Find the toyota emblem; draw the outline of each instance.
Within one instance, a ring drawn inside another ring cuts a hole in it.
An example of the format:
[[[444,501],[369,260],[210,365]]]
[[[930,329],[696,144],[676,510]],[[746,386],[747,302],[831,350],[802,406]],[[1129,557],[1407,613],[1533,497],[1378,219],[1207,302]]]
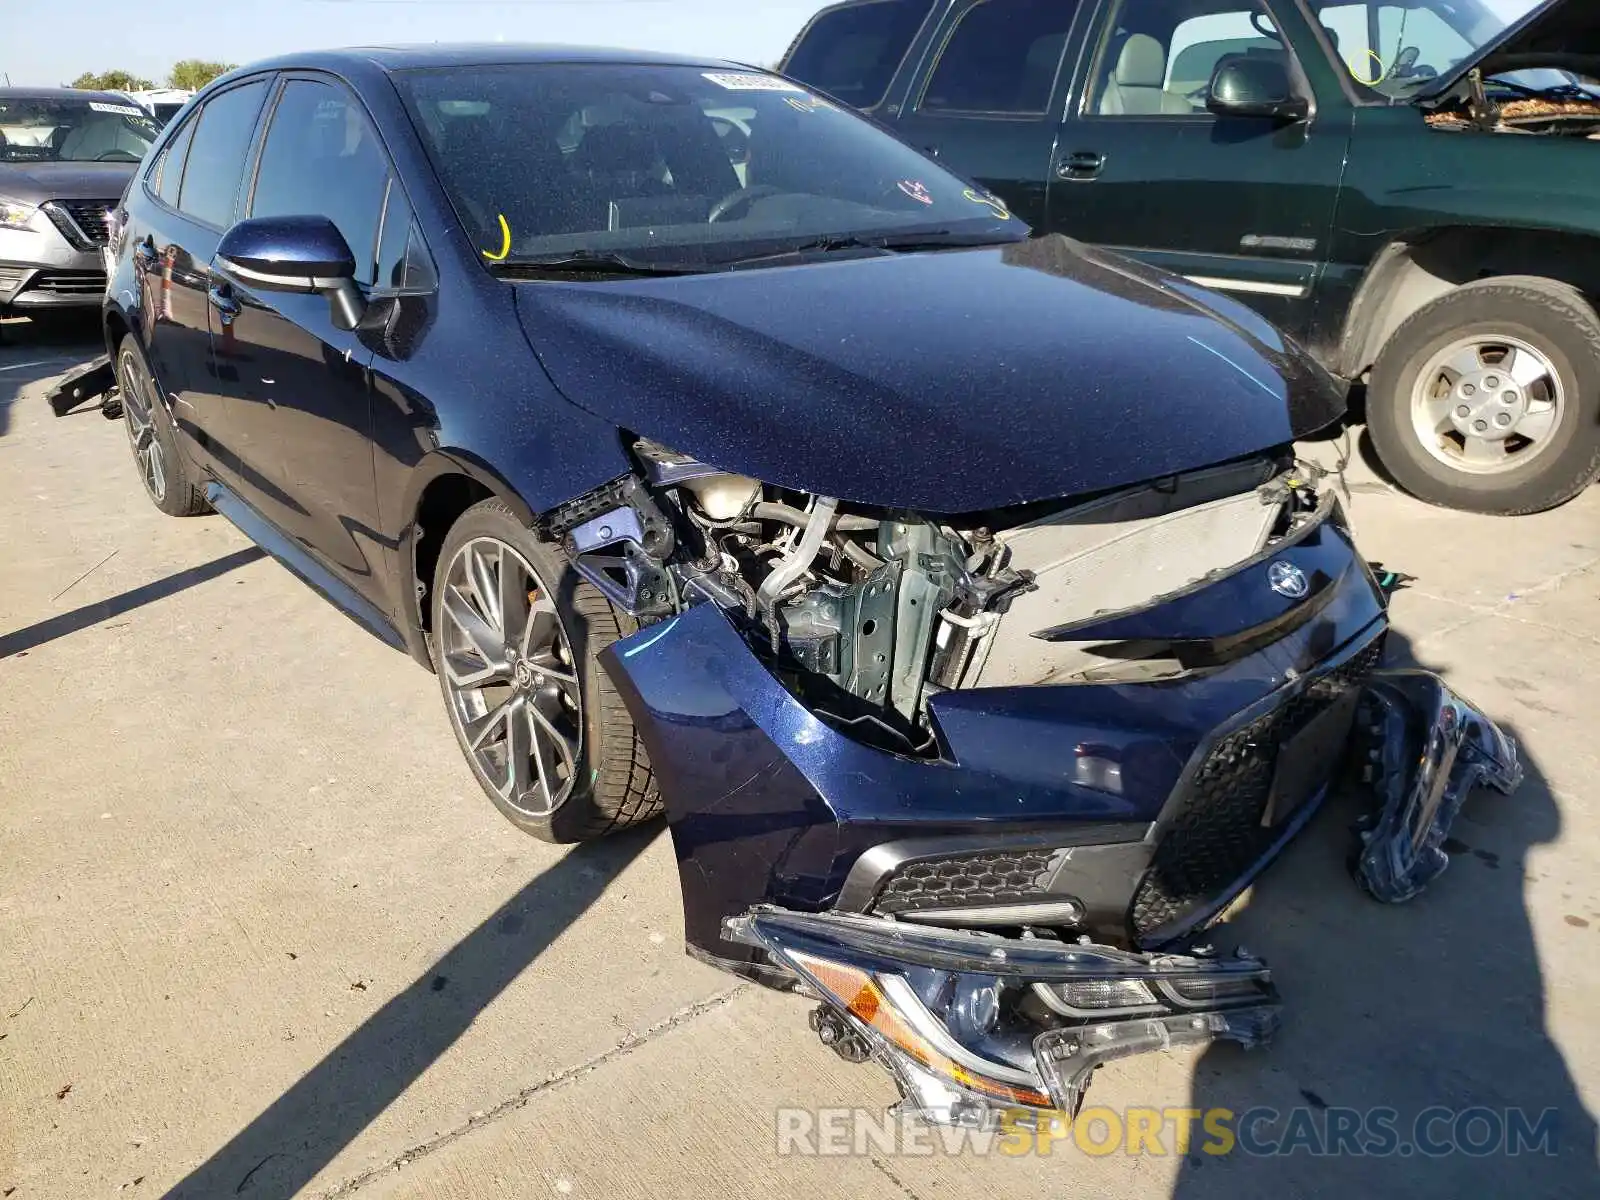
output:
[[[1302,599],[1308,595],[1310,588],[1306,575],[1302,570],[1290,562],[1279,560],[1270,564],[1267,574],[1269,585],[1274,592],[1284,597],[1295,600]]]

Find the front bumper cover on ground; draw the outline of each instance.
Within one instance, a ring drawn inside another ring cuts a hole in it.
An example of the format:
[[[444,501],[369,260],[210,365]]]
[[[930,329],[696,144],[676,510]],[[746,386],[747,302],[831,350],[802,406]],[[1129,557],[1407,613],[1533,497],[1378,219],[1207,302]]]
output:
[[[842,912],[804,913],[765,904],[724,922],[725,938],[761,952],[773,972],[822,1001],[811,1020],[822,1041],[850,1061],[876,1060],[893,1072],[908,1111],[934,1123],[978,1124],[1077,1112],[1094,1069],[1108,1061],[1174,1046],[1230,1039],[1250,1048],[1267,1043],[1278,1026],[1281,1007],[1266,964],[1242,951],[1224,958],[1205,948],[1188,953],[1147,953],[1031,935],[1008,937]],[[1429,672],[1379,671],[1367,683],[1351,745],[1376,801],[1365,822],[1355,872],[1362,888],[1382,902],[1412,898],[1445,868],[1443,842],[1469,791],[1480,781],[1509,794],[1521,780],[1514,744],[1495,725]]]

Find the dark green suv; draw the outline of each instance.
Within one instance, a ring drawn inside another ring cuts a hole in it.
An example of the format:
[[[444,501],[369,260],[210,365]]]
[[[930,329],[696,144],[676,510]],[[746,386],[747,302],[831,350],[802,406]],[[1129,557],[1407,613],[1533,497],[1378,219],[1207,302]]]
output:
[[[1346,381],[1383,464],[1407,490],[1434,503],[1492,513],[1534,512],[1570,500],[1600,471],[1600,144],[1600,5],[1569,0],[1415,0],[1322,4],[1299,0],[857,0],[822,11],[799,36],[783,62],[788,74],[868,112],[1001,198],[1036,228],[1107,246],[1250,304]]]

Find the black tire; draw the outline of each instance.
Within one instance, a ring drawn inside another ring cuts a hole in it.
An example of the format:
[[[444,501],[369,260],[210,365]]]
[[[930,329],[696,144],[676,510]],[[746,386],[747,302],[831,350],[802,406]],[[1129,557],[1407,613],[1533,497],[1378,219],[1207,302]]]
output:
[[[1367,395],[1367,426],[1379,458],[1398,484],[1417,498],[1444,507],[1497,515],[1520,515],[1554,508],[1574,498],[1600,474],[1600,319],[1582,294],[1568,285],[1532,276],[1506,276],[1471,282],[1428,304],[1403,323],[1384,348],[1373,369]],[[1476,474],[1453,467],[1428,451],[1412,424],[1411,407],[1414,386],[1432,358],[1456,340],[1470,337],[1518,339],[1541,353],[1559,378],[1564,396],[1562,412],[1545,448],[1527,463],[1495,474]]]
[[[200,485],[198,473],[179,449],[170,413],[136,339],[129,334],[119,343],[115,365],[117,381],[122,394],[123,422],[128,435],[135,466],[147,495],[161,512],[177,517],[202,515],[211,511]],[[158,449],[160,456],[160,483],[156,482],[141,451],[147,433]]]
[[[444,701],[464,757],[483,791],[506,818],[525,832],[548,842],[569,843],[590,840],[634,826],[659,814],[662,809],[649,760],[624,704],[596,657],[609,645],[638,629],[632,619],[614,609],[601,593],[579,576],[559,549],[538,539],[502,501],[489,498],[462,514],[446,537],[439,556],[431,598],[434,655]],[[538,582],[552,598],[571,654],[582,697],[581,737],[570,792],[549,815],[532,815],[508,802],[487,777],[453,713],[454,702],[444,660],[445,599],[450,567],[466,545],[487,537],[514,549],[534,570]]]

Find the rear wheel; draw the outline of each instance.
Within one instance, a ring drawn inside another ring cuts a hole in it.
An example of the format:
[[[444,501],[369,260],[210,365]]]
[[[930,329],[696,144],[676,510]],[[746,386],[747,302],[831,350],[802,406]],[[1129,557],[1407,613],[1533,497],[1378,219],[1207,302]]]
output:
[[[1600,470],[1600,320],[1580,292],[1561,283],[1533,277],[1502,277],[1467,284],[1419,310],[1398,329],[1374,366],[1368,392],[1368,427],[1379,457],[1401,486],[1422,500],[1454,508],[1508,516],[1560,506],[1586,487]]]
[[[634,626],[577,574],[557,550],[539,540],[501,501],[490,499],[470,508],[452,528],[441,550],[432,596],[434,656],[447,711],[463,752],[484,791],[503,815],[523,830],[549,842],[590,840],[648,819],[661,810],[650,766],[624,705],[596,656]]]
[[[122,398],[123,417],[135,463],[146,492],[159,510],[173,516],[194,516],[210,511],[191,466],[178,450],[170,415],[151,373],[132,335],[123,339],[117,351],[116,374]]]

